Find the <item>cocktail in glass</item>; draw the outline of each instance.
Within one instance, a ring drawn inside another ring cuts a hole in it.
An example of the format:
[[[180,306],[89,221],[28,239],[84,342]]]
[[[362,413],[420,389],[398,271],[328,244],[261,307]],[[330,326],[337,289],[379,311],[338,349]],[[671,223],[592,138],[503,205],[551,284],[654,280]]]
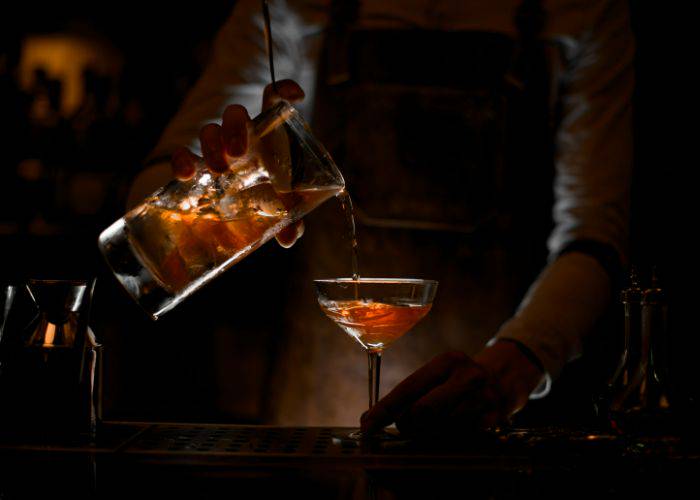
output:
[[[201,164],[192,178],[185,181],[174,181],[159,190],[104,231],[99,238],[99,246],[114,274],[130,295],[155,319],[173,308],[188,296],[266,242],[286,226],[300,219],[326,200],[340,193],[345,185],[343,178],[327,151],[312,135],[309,128],[295,109],[283,101],[255,118],[248,153],[242,158],[231,159],[231,171],[221,175],[214,174]]]
[[[356,340],[367,350],[368,356],[369,388],[369,409],[373,407],[379,398],[381,356],[385,348],[405,334],[429,312],[437,290],[438,282],[433,280],[390,278],[340,278],[314,280],[319,303],[324,313],[349,335]],[[358,431],[349,434],[351,439],[363,439],[362,433]]]

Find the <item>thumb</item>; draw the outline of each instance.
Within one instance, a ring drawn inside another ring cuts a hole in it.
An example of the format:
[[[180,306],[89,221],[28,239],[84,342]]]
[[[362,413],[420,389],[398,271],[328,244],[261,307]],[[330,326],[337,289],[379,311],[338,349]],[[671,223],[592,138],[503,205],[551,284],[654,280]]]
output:
[[[302,101],[305,97],[305,93],[299,84],[292,80],[287,79],[276,82],[276,92],[275,87],[271,84],[268,84],[265,88],[263,94],[263,109],[267,109],[273,106],[278,102],[283,99],[293,103]]]

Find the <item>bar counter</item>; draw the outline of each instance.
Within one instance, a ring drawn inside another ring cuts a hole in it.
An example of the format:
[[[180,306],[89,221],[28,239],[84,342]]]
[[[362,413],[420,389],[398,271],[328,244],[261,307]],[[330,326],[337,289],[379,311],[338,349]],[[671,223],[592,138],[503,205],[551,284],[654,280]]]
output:
[[[485,434],[420,441],[397,440],[359,445],[336,438],[351,429],[316,427],[286,427],[134,422],[109,422],[102,425],[95,443],[87,445],[79,442],[56,444],[13,438],[9,433],[0,439],[0,498],[33,498],[46,495],[75,498],[121,498],[135,496],[210,498],[224,494],[232,498],[276,498],[290,494],[312,498],[447,498],[580,497],[636,496],[662,495],[665,499],[684,493],[700,472],[700,447],[695,439],[665,436],[631,438],[613,434],[561,428],[511,429]]]

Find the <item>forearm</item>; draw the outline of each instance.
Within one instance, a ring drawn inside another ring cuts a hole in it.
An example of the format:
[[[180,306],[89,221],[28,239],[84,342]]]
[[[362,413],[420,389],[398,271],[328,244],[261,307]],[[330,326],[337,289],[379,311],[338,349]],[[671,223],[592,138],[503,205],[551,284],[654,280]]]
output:
[[[501,328],[496,337],[517,339],[539,358],[550,381],[556,378],[565,364],[581,354],[583,339],[593,328],[610,302],[612,295],[612,279],[627,258],[630,178],[632,161],[631,105],[634,82],[633,62],[634,48],[625,1],[609,0],[565,65],[566,71],[560,77],[560,106],[562,115],[556,134],[556,176],[554,184],[555,203],[553,209],[554,228],[548,242],[551,257],[550,262],[529,290],[514,317]]]
[[[144,169],[132,184],[127,203],[131,207],[172,178],[168,158],[178,148],[185,146],[200,154],[199,131],[207,123],[220,123],[223,112],[229,104],[242,104],[253,117],[261,111],[261,100],[264,87],[269,83],[270,75],[264,44],[263,24],[259,0],[240,0],[216,36],[209,62],[204,72],[164,131],[155,147],[146,159]],[[271,3],[276,76],[278,80],[293,79],[305,89],[307,104],[313,101],[316,66],[326,19],[324,10],[308,2],[290,2]],[[299,106],[303,114],[306,104]]]
[[[260,2],[256,0],[240,0],[236,5],[231,15],[222,26],[215,39],[207,66],[178,111],[164,131],[151,156],[158,157],[169,154],[178,147],[187,146],[199,154],[197,139],[200,128],[207,123],[220,122],[224,109],[234,103],[243,105],[253,117],[261,111],[261,99],[263,88],[271,81],[264,40],[265,36]],[[307,80],[315,70],[316,55],[314,40],[320,34],[324,20],[304,4],[284,1],[270,3],[273,31],[275,65],[277,79],[294,79],[304,88],[308,98],[313,89]]]
[[[599,261],[593,257],[579,252],[573,252],[562,255],[547,266],[530,288],[513,318],[503,325],[495,338],[509,338],[519,341],[532,351],[541,362],[550,381],[558,376],[565,364],[581,354],[582,340],[592,329],[610,302],[612,294],[611,279]],[[535,394],[539,393],[545,388],[541,386]]]

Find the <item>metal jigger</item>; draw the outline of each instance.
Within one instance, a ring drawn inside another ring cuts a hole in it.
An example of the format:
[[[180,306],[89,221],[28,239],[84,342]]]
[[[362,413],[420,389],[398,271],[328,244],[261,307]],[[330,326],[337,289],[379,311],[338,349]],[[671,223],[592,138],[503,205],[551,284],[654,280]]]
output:
[[[101,348],[88,324],[94,281],[82,280],[30,280],[25,286],[8,287],[3,312],[2,331],[0,337],[0,408],[0,432],[35,440],[94,439],[100,415],[100,390]]]

